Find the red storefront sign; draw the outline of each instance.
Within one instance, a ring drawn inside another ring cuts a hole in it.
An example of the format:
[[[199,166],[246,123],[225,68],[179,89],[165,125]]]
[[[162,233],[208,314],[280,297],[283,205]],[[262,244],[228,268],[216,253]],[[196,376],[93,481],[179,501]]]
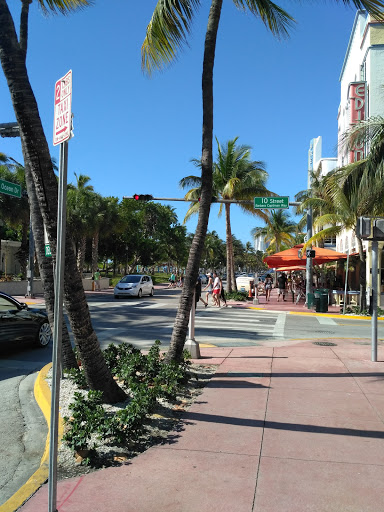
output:
[[[351,115],[350,122],[351,125],[355,124],[361,121],[365,120],[366,91],[366,82],[353,82],[349,84],[349,95]],[[356,147],[350,151],[350,163],[360,160],[364,158],[364,145],[360,146],[361,147]]]

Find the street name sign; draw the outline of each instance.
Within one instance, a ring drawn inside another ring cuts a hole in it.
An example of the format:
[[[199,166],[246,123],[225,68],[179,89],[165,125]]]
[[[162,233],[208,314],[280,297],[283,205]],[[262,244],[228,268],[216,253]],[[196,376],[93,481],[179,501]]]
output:
[[[72,69],[65,76],[57,81],[55,85],[54,116],[53,145],[58,145],[70,139],[71,135],[72,117],[71,107],[72,97]]]
[[[254,209],[289,209],[289,196],[282,196],[280,197],[254,197]]]
[[[4,180],[0,179],[0,192],[14,197],[21,198],[21,186]]]

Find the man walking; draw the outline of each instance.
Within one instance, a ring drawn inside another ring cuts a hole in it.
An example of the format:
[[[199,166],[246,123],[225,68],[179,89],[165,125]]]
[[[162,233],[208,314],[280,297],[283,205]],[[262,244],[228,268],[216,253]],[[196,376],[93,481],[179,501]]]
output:
[[[95,292],[97,288],[97,291],[101,291],[100,280],[100,273],[98,269],[94,272],[94,274]]]
[[[277,278],[278,290],[278,297],[277,301],[279,302],[280,298],[281,295],[283,299],[284,302],[285,300],[285,292],[287,280],[287,277],[285,273],[280,273],[279,277]]]

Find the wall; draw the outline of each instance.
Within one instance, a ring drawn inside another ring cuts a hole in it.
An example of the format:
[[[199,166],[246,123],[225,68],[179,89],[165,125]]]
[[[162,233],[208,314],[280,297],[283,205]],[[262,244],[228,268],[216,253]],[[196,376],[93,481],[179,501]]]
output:
[[[15,296],[25,296],[27,289],[27,281],[23,280],[24,281],[0,281],[0,291]],[[33,283],[33,290],[34,294],[43,294],[42,284],[40,279],[36,279]],[[93,280],[89,279],[83,279],[83,286],[85,291],[92,291]],[[101,278],[100,283],[102,291],[109,288],[109,278]]]

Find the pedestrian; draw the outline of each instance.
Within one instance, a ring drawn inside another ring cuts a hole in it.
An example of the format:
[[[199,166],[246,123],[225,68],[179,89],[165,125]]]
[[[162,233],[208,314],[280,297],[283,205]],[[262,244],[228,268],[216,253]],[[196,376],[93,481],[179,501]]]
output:
[[[278,279],[277,277],[278,291],[278,297],[277,301],[279,302],[281,294],[284,302],[285,300],[285,292],[287,280],[287,277],[285,273],[283,272],[281,273],[280,273]]]
[[[213,287],[213,298],[214,304],[218,307],[220,307],[220,296],[221,290],[220,279],[216,272],[213,272],[213,280],[214,278]]]
[[[270,296],[273,283],[273,282],[272,278],[270,274],[267,274],[265,281],[266,303],[270,301]]]
[[[225,295],[225,292],[222,279],[219,275],[221,289],[220,294],[220,298],[223,302],[224,303],[224,307],[227,307],[227,303]]]
[[[169,279],[169,283],[168,288],[172,288],[176,286],[176,277],[174,273],[172,272],[170,277]]]
[[[199,300],[203,302],[204,306],[207,307],[208,305],[208,303],[204,301],[202,297],[201,296],[201,291],[202,289],[201,284],[201,280],[199,276],[198,278],[195,287],[195,308],[196,308],[199,301]]]
[[[298,278],[295,282],[296,288],[297,297],[296,299],[296,303],[297,305],[302,297],[305,299],[306,293],[306,289],[304,280],[302,278]],[[304,301],[304,307],[305,305],[306,301],[305,303]]]
[[[206,286],[203,291],[206,291],[206,299],[207,305],[209,302],[209,296],[212,295],[213,287],[213,281],[211,273],[207,273],[208,281]]]
[[[95,273],[94,271],[94,275],[95,291],[97,288],[97,291],[101,291],[100,280],[100,273],[98,269],[96,269]]]

